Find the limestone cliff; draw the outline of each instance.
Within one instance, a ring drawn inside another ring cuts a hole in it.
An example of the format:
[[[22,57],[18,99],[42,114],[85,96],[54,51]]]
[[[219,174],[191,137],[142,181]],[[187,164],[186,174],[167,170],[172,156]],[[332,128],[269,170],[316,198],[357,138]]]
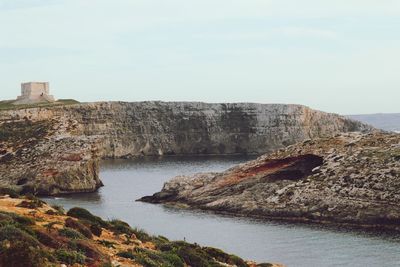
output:
[[[126,157],[144,155],[207,154],[262,153],[286,146],[302,140],[324,136],[330,136],[340,132],[359,131],[368,131],[370,127],[355,121],[336,115],[313,110],[307,107],[299,105],[259,104],[246,103],[228,104],[212,104],[193,102],[101,102],[93,103],[45,108],[15,110],[0,113],[0,121],[27,118],[35,121],[62,118],[76,122],[75,133],[80,135],[102,137],[102,148],[100,152],[102,157]]]
[[[62,118],[34,121],[26,119],[3,121],[0,126],[0,187],[7,187],[23,193],[32,193],[44,195],[83,192],[92,192],[102,185],[99,179],[98,157],[98,142],[96,138],[73,134],[76,125],[69,121]]]
[[[32,192],[45,195],[94,191],[101,185],[98,175],[98,159],[102,157],[125,157],[146,155],[259,153],[282,147],[301,140],[351,131],[369,131],[371,127],[336,115],[312,110],[306,107],[297,105],[227,104],[144,102],[131,103],[119,102],[105,102],[71,105],[8,110],[0,112],[0,187],[10,186],[25,192]]]
[[[240,215],[291,220],[325,222],[400,230],[400,134],[378,133],[369,134],[351,133],[339,135],[335,137],[310,140],[293,145],[244,164],[239,165],[221,173],[208,173],[191,176],[179,176],[166,183],[161,192],[140,200],[155,203],[180,203],[190,207],[230,213]]]

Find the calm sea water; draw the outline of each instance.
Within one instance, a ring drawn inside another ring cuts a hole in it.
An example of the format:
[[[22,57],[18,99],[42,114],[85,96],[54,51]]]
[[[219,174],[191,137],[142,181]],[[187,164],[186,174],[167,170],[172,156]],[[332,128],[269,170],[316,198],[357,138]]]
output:
[[[118,218],[154,234],[163,235],[173,240],[178,239],[220,248],[230,253],[236,254],[246,259],[251,259],[261,262],[276,262],[283,263],[289,266],[361,266],[400,266],[400,237],[390,234],[374,233],[333,228],[325,228],[314,225],[294,224],[256,220],[249,218],[238,218],[197,211],[182,210],[134,201],[145,195],[149,195],[161,189],[164,182],[176,175],[210,171],[221,171],[250,158],[236,157],[197,157],[193,158],[183,157],[148,158],[132,160],[111,160],[102,162],[101,177],[105,186],[95,193],[75,195],[59,198],[47,198],[46,201],[62,205],[67,209],[74,206],[81,206],[102,217],[111,219]]]

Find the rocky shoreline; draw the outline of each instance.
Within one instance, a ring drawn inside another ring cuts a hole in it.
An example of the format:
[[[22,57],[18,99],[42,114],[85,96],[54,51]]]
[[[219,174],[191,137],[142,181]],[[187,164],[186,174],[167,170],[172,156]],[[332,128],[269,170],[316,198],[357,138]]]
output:
[[[334,137],[308,140],[262,156],[255,160],[239,165],[221,173],[206,173],[189,176],[178,176],[166,183],[161,191],[151,196],[143,197],[141,201],[153,203],[164,203],[245,216],[272,219],[338,224],[343,225],[400,231],[400,134],[376,132],[368,134],[356,133],[341,134]]]
[[[370,126],[336,115],[313,110],[307,107],[299,105],[257,104],[247,103],[225,104],[212,104],[192,102],[100,102],[82,104],[62,105],[5,110],[0,111],[0,188],[9,187],[16,191],[41,195],[54,195],[95,191],[102,185],[99,175],[99,159],[104,158],[121,158],[151,155],[197,155],[261,153],[286,146],[302,140],[357,130],[367,132],[371,130]]]

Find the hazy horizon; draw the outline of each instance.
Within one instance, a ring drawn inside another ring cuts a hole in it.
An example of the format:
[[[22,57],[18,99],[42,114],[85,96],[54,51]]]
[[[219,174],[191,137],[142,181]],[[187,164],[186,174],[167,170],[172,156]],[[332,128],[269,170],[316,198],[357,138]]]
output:
[[[319,1],[269,0],[172,1],[150,0],[81,1],[75,0],[1,0],[0,5],[0,70],[2,74],[0,81],[0,99],[13,99],[20,94],[20,83],[30,81],[49,81],[51,93],[57,98],[72,98],[83,102],[104,101],[156,101],[241,102],[299,104],[323,111],[344,114],[399,113],[400,85],[400,33],[396,27],[400,22],[400,1],[352,0]]]

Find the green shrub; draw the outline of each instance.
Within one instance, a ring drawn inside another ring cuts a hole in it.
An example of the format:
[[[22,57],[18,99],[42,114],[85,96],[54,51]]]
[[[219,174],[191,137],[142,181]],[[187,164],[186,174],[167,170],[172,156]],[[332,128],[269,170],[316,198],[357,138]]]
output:
[[[0,211],[0,214],[7,215],[11,217],[13,221],[19,224],[27,226],[34,225],[35,223],[36,222],[32,219],[28,217],[14,213],[10,212],[4,212]]]
[[[55,255],[58,261],[59,260],[61,262],[72,265],[76,263],[80,264],[84,264],[86,259],[85,255],[79,252],[62,249],[60,249],[55,251]]]
[[[97,224],[105,228],[109,227],[109,224],[103,220],[99,217],[92,214],[88,211],[85,209],[77,207],[73,207],[75,208],[71,208],[67,213],[67,215],[73,217],[84,220],[88,221],[93,224]]]
[[[51,205],[52,208],[57,211],[58,215],[65,215],[65,211],[63,207],[59,205]]]
[[[28,246],[39,247],[40,245],[39,241],[36,238],[25,231],[22,230],[13,225],[7,225],[0,228],[0,242],[8,240],[9,241],[14,241],[18,240],[28,245]]]
[[[71,218],[67,218],[65,222],[65,226],[73,229],[76,230],[86,237],[91,239],[93,237],[92,234],[92,233],[86,226],[79,222]]]
[[[97,260],[104,258],[103,254],[102,254],[93,243],[88,240],[75,240],[76,247],[76,251],[80,251],[82,253],[87,257],[92,259]]]
[[[134,231],[127,223],[120,220],[118,220],[115,219],[108,222],[112,226],[108,228],[116,234],[125,234],[130,235],[134,234]]]
[[[37,246],[30,246],[33,244],[30,242],[26,242],[26,240],[17,240],[12,241],[5,246],[3,240],[2,245],[0,252],[0,266],[26,267],[40,267],[45,266],[47,253],[41,249]]]
[[[211,263],[215,262],[206,254],[201,251],[191,247],[182,247],[177,251],[177,255],[179,255],[185,262],[187,264],[191,266],[211,266],[210,262]]]
[[[166,242],[158,245],[157,248],[164,253],[169,253],[178,255],[187,265],[194,266],[220,266],[220,264],[216,261],[222,259],[221,262],[225,262],[225,257],[232,262],[231,265],[243,263],[239,260],[239,258],[233,255],[229,255],[223,252],[218,250],[214,251],[212,255],[205,249],[195,244],[187,243],[183,241],[177,241],[173,242]],[[217,255],[219,259],[215,259]],[[241,264],[236,266],[242,266]]]
[[[162,236],[158,236],[156,237],[152,237],[152,240],[151,240],[156,246],[157,247],[161,246],[163,244],[169,243],[169,241],[166,237]]]
[[[61,229],[58,231],[61,236],[64,236],[71,239],[82,239],[86,238],[79,232],[73,229],[68,227],[63,227],[65,228]]]
[[[143,229],[133,228],[133,232],[138,239],[144,242],[147,242],[152,241],[152,237],[145,231]]]
[[[182,259],[177,255],[172,253],[162,253],[161,256],[162,257],[164,261],[169,263],[173,266],[176,267],[184,267],[184,263]]]
[[[139,263],[145,267],[156,267],[160,266],[167,267],[184,267],[184,263],[182,259],[177,255],[169,252],[165,253],[136,247],[134,251],[124,251],[117,254],[118,256],[126,258],[131,259]]]
[[[129,236],[133,234],[140,240],[144,242],[152,241],[153,239],[148,233],[141,229],[135,228],[131,228],[128,223],[124,222],[120,220],[115,219],[108,222],[110,226],[107,228],[112,231],[116,234],[125,234]]]
[[[232,265],[236,265],[238,267],[246,267],[248,266],[243,259],[242,259],[235,255],[231,255],[226,253],[219,249],[208,247],[206,247],[202,249],[209,255],[215,259],[220,262],[225,263]]]

